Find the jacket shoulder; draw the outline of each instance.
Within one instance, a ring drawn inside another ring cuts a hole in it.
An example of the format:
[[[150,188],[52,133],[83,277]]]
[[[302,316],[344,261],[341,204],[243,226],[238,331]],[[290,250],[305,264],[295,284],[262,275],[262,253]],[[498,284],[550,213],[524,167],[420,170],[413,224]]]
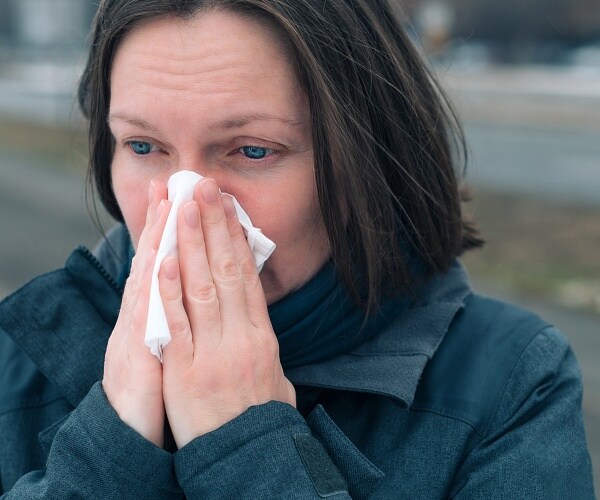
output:
[[[61,397],[60,392],[47,378],[34,361],[14,338],[13,332],[22,331],[33,335],[35,329],[32,325],[36,325],[49,297],[55,297],[66,284],[65,274],[63,270],[58,270],[37,277],[0,302],[0,414],[19,409],[36,407]]]
[[[65,268],[37,277],[19,290],[5,298],[0,304],[0,401],[21,401],[30,391],[34,394],[41,394],[49,384],[53,384],[74,407],[85,395],[102,374],[105,348],[107,341],[119,311],[120,296],[114,284],[88,250],[78,248],[68,259]],[[24,381],[21,385],[14,380]],[[46,378],[49,382],[42,383]]]
[[[424,370],[412,408],[416,410],[428,410],[462,420],[473,426],[478,433],[482,433],[501,399],[517,363],[523,358],[523,354],[536,337],[550,333],[556,348],[569,348],[562,335],[535,314],[510,304],[471,293],[465,300],[465,306],[455,317],[438,349]],[[538,359],[537,363],[543,363],[544,359]]]

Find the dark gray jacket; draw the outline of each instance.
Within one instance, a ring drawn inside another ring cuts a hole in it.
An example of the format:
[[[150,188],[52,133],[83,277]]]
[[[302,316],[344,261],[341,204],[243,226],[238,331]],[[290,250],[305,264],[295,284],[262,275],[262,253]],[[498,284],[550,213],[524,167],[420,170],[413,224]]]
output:
[[[237,418],[172,454],[156,447],[123,423],[108,403],[100,384],[106,344],[119,310],[121,292],[115,281],[90,252],[82,248],[73,253],[63,269],[38,278],[0,304],[0,489],[9,499],[68,498],[118,499],[219,498],[326,498],[594,499],[589,455],[586,448],[581,407],[582,386],[578,366],[566,341],[559,332],[528,312],[473,294],[458,263],[445,275],[432,280],[424,300],[399,318],[374,339],[347,354],[325,362],[285,371],[298,390],[313,393],[314,403],[302,412],[277,401],[253,407]]]

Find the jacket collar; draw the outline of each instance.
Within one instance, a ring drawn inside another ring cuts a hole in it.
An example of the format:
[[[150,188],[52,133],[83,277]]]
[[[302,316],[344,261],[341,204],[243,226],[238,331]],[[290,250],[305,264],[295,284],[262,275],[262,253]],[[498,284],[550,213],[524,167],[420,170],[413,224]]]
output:
[[[13,338],[74,406],[80,402],[94,383],[102,378],[106,345],[119,312],[122,288],[88,249],[81,247],[71,254],[64,269],[39,277],[0,303],[0,326]],[[418,303],[404,312],[376,337],[347,353],[325,361],[287,370],[285,375],[296,385],[380,394],[395,398],[406,406],[411,406],[420,377],[427,362],[432,357],[443,338],[454,316],[464,305],[464,298],[471,292],[465,272],[459,263],[455,262],[446,274],[437,276],[429,280]]]
[[[471,293],[466,273],[456,260],[447,273],[431,278],[424,289],[419,303],[405,311],[389,324],[387,328],[374,338],[348,353],[320,363],[287,370],[286,375],[294,385],[308,386],[379,394],[395,398],[408,408],[412,404],[419,380],[426,364],[436,351],[448,329],[453,318],[464,305],[464,298]]]

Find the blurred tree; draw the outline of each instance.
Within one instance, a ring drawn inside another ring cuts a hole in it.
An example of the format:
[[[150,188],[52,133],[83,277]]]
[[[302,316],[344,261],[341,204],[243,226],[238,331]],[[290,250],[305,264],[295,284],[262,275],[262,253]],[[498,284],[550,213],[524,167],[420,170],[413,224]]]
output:
[[[49,50],[63,51],[83,47],[91,22],[94,13],[97,7],[97,0],[0,0],[0,49],[12,48],[18,51],[18,56],[22,56],[22,50],[39,48],[45,53]]]

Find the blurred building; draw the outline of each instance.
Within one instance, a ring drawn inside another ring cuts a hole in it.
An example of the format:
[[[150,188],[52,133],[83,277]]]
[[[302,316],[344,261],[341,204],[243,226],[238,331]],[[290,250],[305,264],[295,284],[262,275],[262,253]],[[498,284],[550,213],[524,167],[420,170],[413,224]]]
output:
[[[439,52],[445,40],[466,40],[470,43],[485,43],[494,53],[496,60],[506,62],[560,62],[560,56],[575,47],[600,42],[600,0],[595,0],[391,0],[406,11],[422,37],[424,46],[429,54]]]
[[[14,117],[18,119],[57,124],[68,124],[78,112],[75,102],[75,91],[85,58],[87,38],[91,23],[97,4],[96,0],[0,0],[0,115]]]
[[[527,52],[528,48],[541,42],[574,45],[582,45],[594,40],[600,40],[600,0],[390,0],[393,5],[407,13],[423,37],[425,45],[430,44],[432,50],[437,50],[446,39],[459,38],[474,40],[484,40],[497,45],[504,45],[509,51],[518,51],[519,46]],[[0,0],[0,58],[17,52],[21,58],[40,56],[49,57],[59,57],[82,52],[94,12],[97,6],[97,0]]]
[[[505,40],[513,38],[534,38],[538,40],[563,40],[576,43],[600,38],[600,2],[596,0],[504,0],[500,3],[496,0],[448,0],[456,10],[457,18],[456,33],[460,36]]]
[[[94,0],[0,0],[0,47],[3,60],[17,58],[22,60],[45,59],[59,59],[83,53],[87,35],[96,6]]]

